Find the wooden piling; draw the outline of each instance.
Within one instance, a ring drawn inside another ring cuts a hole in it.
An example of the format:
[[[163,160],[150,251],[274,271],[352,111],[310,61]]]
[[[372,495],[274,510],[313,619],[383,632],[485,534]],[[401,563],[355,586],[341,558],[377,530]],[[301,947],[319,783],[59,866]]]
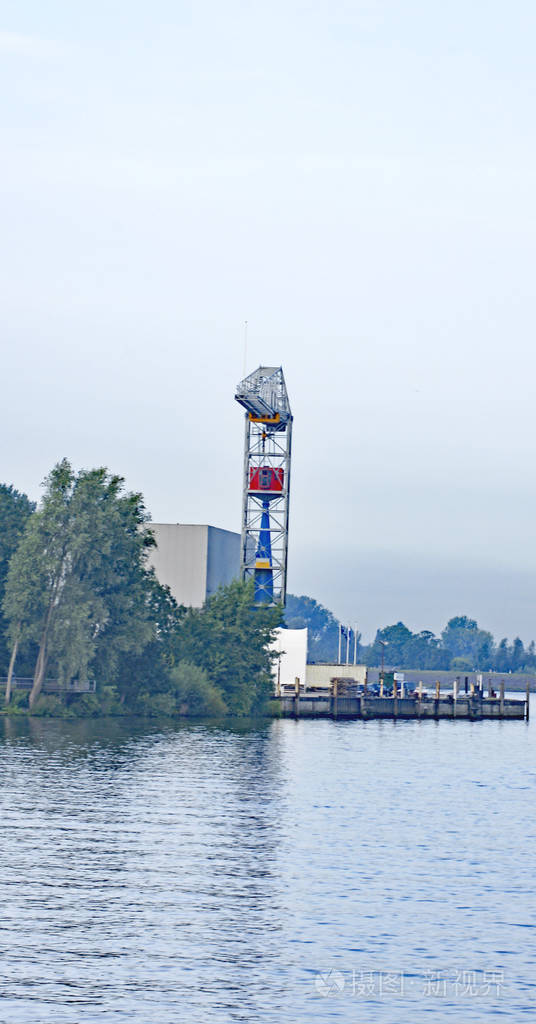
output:
[[[338,679],[334,679],[332,685],[332,713],[334,718],[336,719],[338,715]]]
[[[396,720],[398,713],[398,693],[397,682],[395,679],[393,682],[393,715]]]
[[[419,681],[418,690],[418,716],[421,717],[422,713],[422,681],[423,680]]]
[[[453,717],[455,718],[457,715],[457,707],[458,691],[458,687],[459,683],[458,678],[455,678],[453,682]]]
[[[530,683],[527,679],[526,686],[526,713],[525,717],[527,722],[529,721],[530,711]]]
[[[295,718],[299,718],[299,710],[300,688],[300,678],[295,676],[295,685],[294,708],[294,714]]]
[[[500,684],[500,716],[503,717],[504,715],[504,698],[505,686],[503,678]]]
[[[439,715],[440,688],[440,682],[438,679],[436,682],[435,705],[435,717],[437,718]]]

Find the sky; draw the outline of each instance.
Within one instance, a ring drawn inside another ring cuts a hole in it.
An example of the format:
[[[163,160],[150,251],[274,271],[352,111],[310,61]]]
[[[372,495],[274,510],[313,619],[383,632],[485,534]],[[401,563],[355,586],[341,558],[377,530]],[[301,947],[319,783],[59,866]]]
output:
[[[268,2],[94,1],[0,4],[0,237],[2,393],[2,479],[37,498],[43,477],[65,455],[77,468],[106,464],[144,495],[154,522],[199,522],[240,530],[243,418],[233,396],[244,365],[244,321],[248,321],[247,367],[283,365],[294,417],[288,590],[311,595],[370,638],[377,627],[402,619],[411,628],[440,630],[454,614],[469,614],[497,635],[536,637],[535,314],[534,305],[536,140],[534,135],[536,6],[526,0],[452,0],[448,5],[424,0],[274,0]]]

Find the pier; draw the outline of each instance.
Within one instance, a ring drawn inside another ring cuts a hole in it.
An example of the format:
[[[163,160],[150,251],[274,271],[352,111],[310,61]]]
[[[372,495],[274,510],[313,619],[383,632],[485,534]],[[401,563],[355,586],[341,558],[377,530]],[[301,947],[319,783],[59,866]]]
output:
[[[395,689],[392,695],[380,695],[368,693],[366,689],[353,688],[355,692],[339,692],[338,680],[334,680],[328,692],[318,693],[302,689],[298,682],[293,695],[287,692],[273,698],[282,716],[300,718],[325,717],[335,719],[388,719],[392,720],[427,719],[461,719],[470,721],[491,720],[529,720],[529,690],[523,700],[505,697],[503,686],[497,696],[484,696],[482,691],[476,690],[469,694],[458,694],[456,686],[451,694],[441,696],[439,683],[434,694],[418,690],[403,696]]]

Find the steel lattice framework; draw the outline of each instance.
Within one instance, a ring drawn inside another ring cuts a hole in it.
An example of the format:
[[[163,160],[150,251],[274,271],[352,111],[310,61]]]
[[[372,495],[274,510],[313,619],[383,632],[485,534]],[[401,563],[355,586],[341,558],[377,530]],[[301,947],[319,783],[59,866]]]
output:
[[[241,557],[241,575],[243,579],[255,578],[255,604],[285,603],[287,568],[292,418],[282,367],[260,367],[238,384],[235,398],[245,409],[245,433]]]

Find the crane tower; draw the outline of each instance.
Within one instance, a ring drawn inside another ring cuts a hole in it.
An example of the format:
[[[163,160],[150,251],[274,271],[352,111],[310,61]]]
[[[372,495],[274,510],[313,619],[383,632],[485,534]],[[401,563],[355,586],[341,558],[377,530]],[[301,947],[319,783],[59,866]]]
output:
[[[282,367],[260,367],[238,384],[234,398],[245,408],[245,439],[241,550],[241,578],[255,580],[255,604],[268,604],[285,603],[286,593],[292,417]]]

